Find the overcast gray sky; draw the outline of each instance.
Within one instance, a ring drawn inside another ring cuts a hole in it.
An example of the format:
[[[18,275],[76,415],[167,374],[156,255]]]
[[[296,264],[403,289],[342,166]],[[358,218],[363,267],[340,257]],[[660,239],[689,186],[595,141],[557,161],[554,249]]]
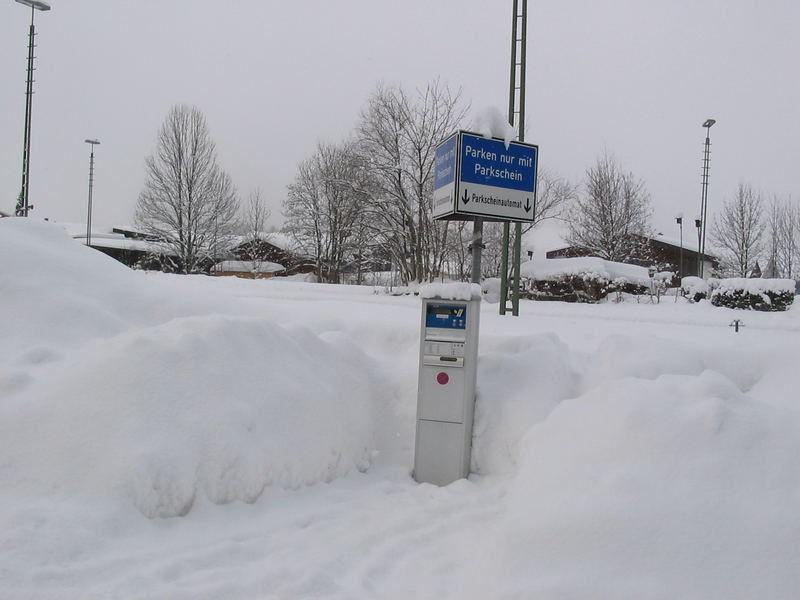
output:
[[[231,174],[242,195],[260,185],[276,216],[298,162],[311,153],[317,140],[338,141],[351,131],[365,102],[380,80],[414,89],[438,77],[462,91],[476,113],[490,105],[506,110],[512,0],[342,0],[294,2],[263,0],[51,0],[52,11],[36,14],[38,41],[32,135],[30,199],[36,216],[63,221],[85,222],[89,150],[83,139],[97,137],[93,222],[100,224],[129,224],[144,179],[143,158],[153,151],[157,130],[172,104],[193,103],[205,113],[223,167]],[[748,182],[767,195],[800,196],[797,173],[800,162],[800,68],[800,3],[796,0],[733,1],[727,0],[574,0],[529,0],[527,141],[540,144],[541,165],[577,181],[604,149],[646,182],[654,202],[656,228],[677,236],[673,217],[679,210],[692,218],[699,208],[704,119],[714,118],[709,199],[711,213],[733,194],[739,182]],[[11,211],[20,188],[27,36],[30,10],[12,0],[0,0],[0,209]]]

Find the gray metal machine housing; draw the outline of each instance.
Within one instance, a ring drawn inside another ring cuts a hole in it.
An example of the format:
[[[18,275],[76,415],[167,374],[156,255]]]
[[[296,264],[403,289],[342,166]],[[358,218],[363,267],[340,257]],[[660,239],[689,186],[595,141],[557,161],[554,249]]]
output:
[[[480,296],[468,300],[454,300],[442,298],[423,298],[422,309],[414,473],[415,480],[443,486],[469,475],[476,386]]]

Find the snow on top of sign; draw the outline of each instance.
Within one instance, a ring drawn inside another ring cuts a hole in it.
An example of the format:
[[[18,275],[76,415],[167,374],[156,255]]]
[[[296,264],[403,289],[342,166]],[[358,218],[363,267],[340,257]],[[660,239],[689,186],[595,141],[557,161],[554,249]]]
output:
[[[480,298],[482,293],[481,285],[473,283],[462,283],[431,283],[421,286],[419,291],[420,297],[428,299],[433,298],[452,300],[470,300],[473,298]]]
[[[504,140],[506,149],[508,149],[510,142],[514,140],[516,136],[516,131],[514,127],[509,124],[508,120],[497,107],[492,106],[484,109],[477,114],[474,121],[473,128],[476,132],[487,138],[499,138]]]

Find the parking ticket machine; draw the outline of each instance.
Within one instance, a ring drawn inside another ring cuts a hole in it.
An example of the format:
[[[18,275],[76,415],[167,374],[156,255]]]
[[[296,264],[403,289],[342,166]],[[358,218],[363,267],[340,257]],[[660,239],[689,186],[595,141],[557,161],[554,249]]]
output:
[[[480,288],[475,286],[478,290],[470,300],[453,300],[440,297],[422,298],[422,312],[414,473],[415,480],[443,486],[469,474],[475,395],[480,298]]]

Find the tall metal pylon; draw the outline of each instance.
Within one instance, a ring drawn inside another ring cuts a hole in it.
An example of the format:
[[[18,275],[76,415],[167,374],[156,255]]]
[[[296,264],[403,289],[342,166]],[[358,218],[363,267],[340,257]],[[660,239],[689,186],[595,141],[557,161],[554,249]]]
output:
[[[527,0],[513,0],[513,14],[512,25],[508,121],[516,130],[517,141],[524,142],[525,118],[526,58],[527,28]],[[503,226],[500,314],[504,315],[510,309],[514,317],[519,315],[520,267],[522,224],[518,222],[514,224],[513,250],[511,270],[509,271],[510,222],[505,222]],[[511,300],[511,307],[508,306],[509,295]]]
[[[706,130],[703,158],[702,177],[701,211],[700,215],[702,234],[699,245],[698,266],[698,275],[702,278],[704,277],[705,251],[705,245],[707,225],[708,184],[709,178],[710,148],[710,128],[717,122],[713,119],[707,119],[702,125]]]
[[[22,184],[15,211],[16,216],[22,216],[27,217],[29,212],[33,207],[29,202],[30,156],[31,127],[32,113],[32,102],[35,64],[35,57],[34,53],[36,32],[35,34],[34,15],[36,10],[43,11],[49,11],[51,6],[40,0],[15,0],[19,3],[31,8],[31,19],[29,29],[29,34],[27,64],[26,95],[24,131],[23,163],[22,168]]]

